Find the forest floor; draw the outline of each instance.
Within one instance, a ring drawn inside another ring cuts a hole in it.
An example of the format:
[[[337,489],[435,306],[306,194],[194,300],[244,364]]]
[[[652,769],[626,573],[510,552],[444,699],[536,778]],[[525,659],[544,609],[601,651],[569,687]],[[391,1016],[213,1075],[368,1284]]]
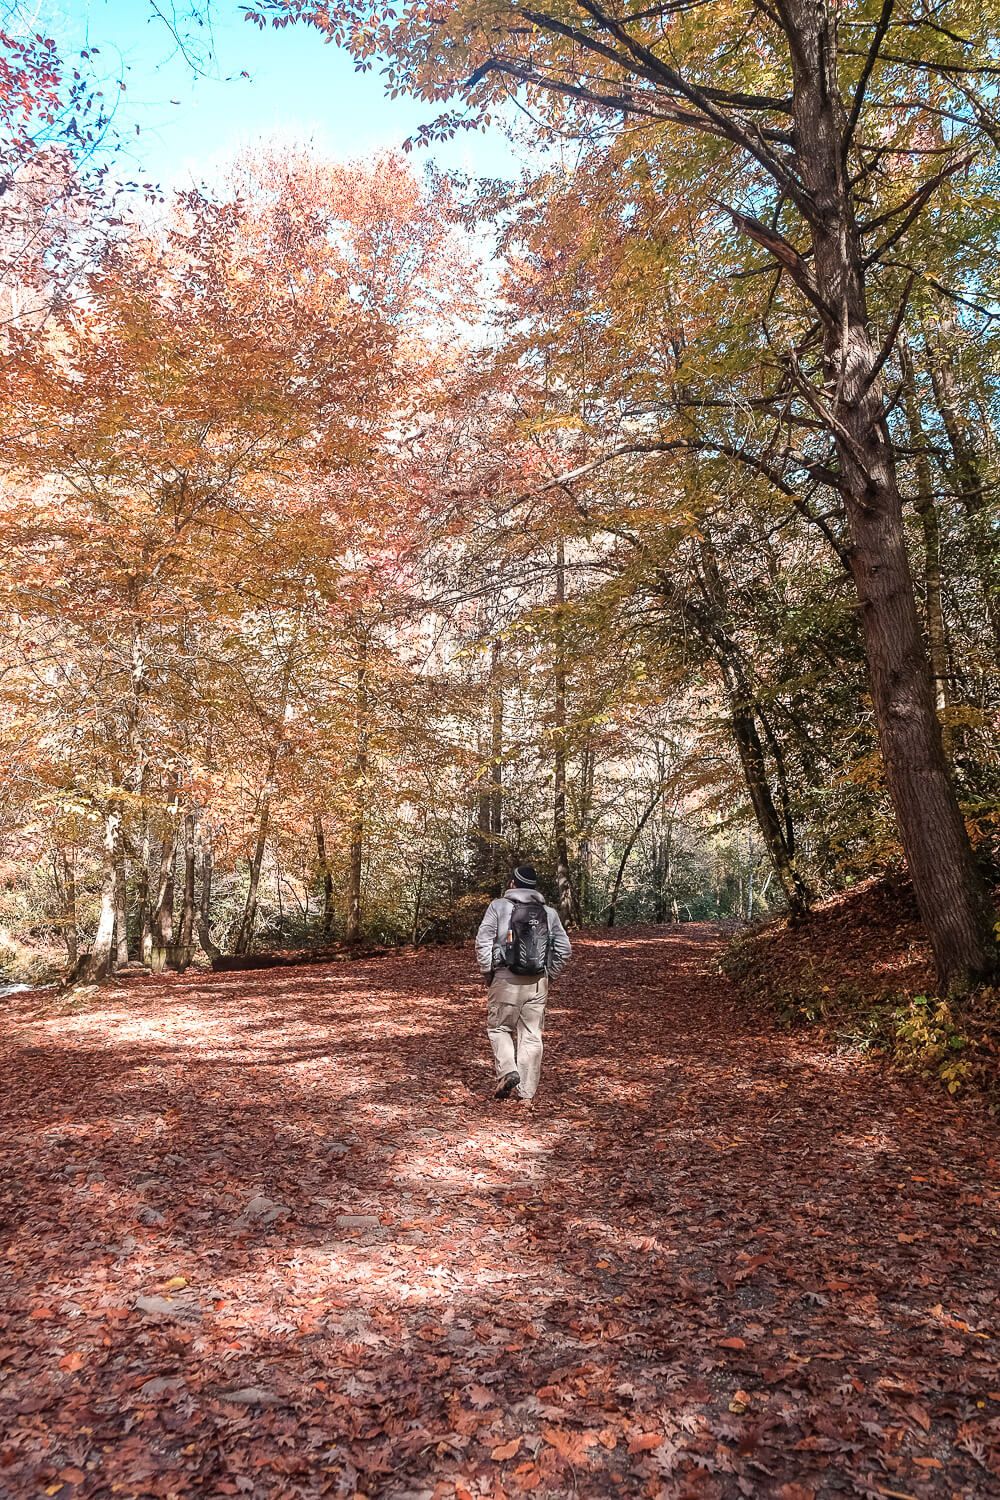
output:
[[[328,1496],[540,1497],[976,1497],[1000,1494],[1000,1371],[997,1360],[999,1127],[983,1113],[808,1036],[784,1034],[748,1014],[716,967],[722,938],[708,927],[580,938],[572,968],[553,991],[542,1089],[535,1110],[492,1103],[482,991],[465,953],[448,950],[324,967],[135,980],[74,1003],[18,994],[4,1004],[0,1077],[3,1244],[0,1248],[0,1494],[13,1497]]]
[[[814,905],[808,922],[795,929],[783,918],[741,932],[727,950],[723,966],[741,990],[745,1004],[791,1025],[806,1024],[835,1043],[876,1050],[900,1068],[920,1072],[953,1091],[975,1091],[994,1114],[1000,1114],[1000,988],[978,988],[962,1000],[940,1001],[930,948],[919,920],[909,883],[874,877]],[[1000,892],[993,893],[1000,920]]]
[[[808,1007],[825,1001],[833,1010],[852,1001],[868,1005],[936,991],[936,979],[930,946],[922,929],[911,887],[876,876],[813,905],[809,921],[794,929],[781,917],[759,927],[746,929],[737,937],[726,966],[745,969],[756,993],[763,992],[772,1004]]]

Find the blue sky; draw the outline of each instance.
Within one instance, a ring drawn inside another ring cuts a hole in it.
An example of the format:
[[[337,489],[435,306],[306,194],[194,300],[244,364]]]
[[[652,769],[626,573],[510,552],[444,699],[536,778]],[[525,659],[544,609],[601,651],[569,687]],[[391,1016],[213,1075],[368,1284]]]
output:
[[[127,86],[118,103],[115,130],[122,143],[115,174],[180,187],[215,177],[242,144],[263,136],[301,143],[311,141],[330,155],[343,160],[401,145],[420,123],[433,117],[433,107],[406,99],[386,100],[378,73],[356,74],[348,56],[325,44],[317,32],[300,26],[262,33],[242,19],[239,0],[212,0],[212,57],[207,76],[196,76],[161,21],[153,19],[148,0],[40,0],[36,24],[56,38],[64,52],[99,46],[101,55],[92,64],[104,81],[109,101],[118,96],[117,79],[122,78]],[[433,151],[433,158],[444,168],[486,176],[516,174],[520,163],[502,134],[468,134]],[[197,45],[208,54],[203,32]],[[426,152],[414,152],[416,166]]]

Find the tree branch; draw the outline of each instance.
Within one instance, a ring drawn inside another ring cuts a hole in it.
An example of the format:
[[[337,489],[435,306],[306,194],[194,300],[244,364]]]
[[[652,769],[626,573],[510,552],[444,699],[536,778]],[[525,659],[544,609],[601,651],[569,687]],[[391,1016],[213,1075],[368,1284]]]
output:
[[[958,158],[931,178],[908,200],[891,213],[883,215],[861,232],[867,233],[903,211],[909,203],[909,209],[900,225],[873,251],[867,256],[864,263],[866,268],[874,263],[904,235],[909,227],[913,224],[936,189],[948,178],[972,163],[978,153],[969,152]]]
[[[890,27],[892,14],[897,0],[883,0],[883,6],[873,39],[855,91],[852,106],[845,130],[843,145],[843,159],[846,160],[862,110],[867,89],[873,70],[878,60],[881,45]]]
[[[815,287],[803,257],[784,237],[758,220],[718,200],[713,200],[720,209],[731,217],[736,227],[764,249],[784,268],[788,270],[795,283],[824,319],[830,323],[835,321],[834,313]]]

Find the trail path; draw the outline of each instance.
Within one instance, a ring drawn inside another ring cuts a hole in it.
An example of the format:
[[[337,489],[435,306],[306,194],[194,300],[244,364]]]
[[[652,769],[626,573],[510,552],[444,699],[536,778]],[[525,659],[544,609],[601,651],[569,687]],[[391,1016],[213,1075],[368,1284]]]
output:
[[[57,1017],[20,995],[3,1011],[0,1293],[0,1492],[4,1497],[457,1496],[841,1497],[999,1495],[997,1125],[919,1086],[885,1079],[867,1062],[751,1024],[714,965],[720,939],[708,928],[580,941],[572,969],[553,995],[542,1090],[534,1113],[491,1103],[482,989],[471,980],[468,955],[444,952],[319,968],[139,981]]]

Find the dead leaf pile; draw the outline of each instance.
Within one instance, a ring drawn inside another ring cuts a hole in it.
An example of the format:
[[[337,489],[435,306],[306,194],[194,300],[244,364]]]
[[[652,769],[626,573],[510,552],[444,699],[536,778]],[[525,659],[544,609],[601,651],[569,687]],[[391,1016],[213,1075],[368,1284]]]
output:
[[[996,1357],[999,1132],[987,1117],[813,1042],[758,1028],[717,973],[718,934],[688,927],[580,939],[574,965],[553,993],[542,1091],[534,1113],[491,1103],[482,993],[466,954],[444,951],[336,966],[137,980],[59,1016],[20,995],[6,1011],[0,1074],[4,1241],[0,1263],[0,1493],[14,1497],[363,1496],[407,1500],[630,1495],[690,1500],[985,1496],[1000,1491],[1000,1376]]]

